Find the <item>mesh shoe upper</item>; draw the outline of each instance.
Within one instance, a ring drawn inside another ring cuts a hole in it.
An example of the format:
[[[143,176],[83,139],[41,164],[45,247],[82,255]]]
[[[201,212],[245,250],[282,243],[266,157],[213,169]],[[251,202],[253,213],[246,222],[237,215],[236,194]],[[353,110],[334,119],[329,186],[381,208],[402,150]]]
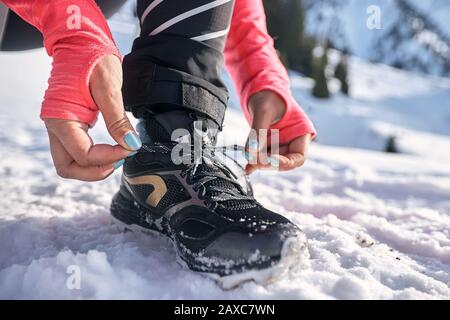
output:
[[[238,176],[218,158],[213,144],[202,143],[202,154],[198,159],[188,152],[187,158],[192,162],[179,163],[173,160],[173,150],[182,143],[168,140],[167,128],[157,120],[157,124],[149,122],[146,126],[153,125],[153,139],[157,137],[159,141],[150,141],[144,145],[137,155],[127,159],[124,168],[123,184],[124,190],[135,202],[134,206],[144,213],[145,224],[150,228],[156,229],[170,236],[173,240],[180,256],[192,269],[227,274],[231,270],[268,266],[277,262],[281,257],[282,248],[286,239],[299,236],[302,232],[286,218],[262,207],[238,180]],[[205,141],[211,141],[210,137]]]

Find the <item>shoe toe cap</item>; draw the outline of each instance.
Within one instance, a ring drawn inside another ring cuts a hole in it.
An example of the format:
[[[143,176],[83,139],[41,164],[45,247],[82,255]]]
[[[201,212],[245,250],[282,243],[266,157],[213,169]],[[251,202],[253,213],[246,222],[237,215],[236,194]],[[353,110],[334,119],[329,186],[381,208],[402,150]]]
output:
[[[228,232],[221,235],[217,238],[205,248],[203,255],[210,258],[216,257],[222,259],[233,261],[240,261],[246,264],[257,264],[267,262],[276,262],[281,259],[283,252],[283,248],[286,241],[293,241],[306,242],[306,237],[299,228],[292,224],[284,224],[261,231],[253,233],[235,232]]]

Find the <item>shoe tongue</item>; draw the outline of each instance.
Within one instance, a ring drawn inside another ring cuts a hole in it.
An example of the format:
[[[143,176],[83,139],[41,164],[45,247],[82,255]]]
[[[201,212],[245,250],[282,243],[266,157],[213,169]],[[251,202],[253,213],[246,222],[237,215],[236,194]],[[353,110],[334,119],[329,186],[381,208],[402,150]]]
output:
[[[175,110],[153,115],[145,120],[145,126],[147,134],[152,142],[188,142],[190,137],[191,140],[195,137],[202,139],[202,136],[206,136],[211,143],[215,144],[217,133],[218,135],[218,125],[210,119],[201,116],[191,111],[181,110]]]
[[[201,139],[206,138],[211,145],[215,145],[219,127],[215,122],[207,118],[201,116],[191,111],[181,110],[174,110],[166,112],[152,115],[145,119],[145,135],[144,140],[151,142],[189,142],[189,137],[192,143],[194,138]],[[226,176],[224,172],[213,164],[200,163],[196,171],[198,175],[205,171],[218,177],[205,183],[205,188],[216,187],[227,190],[233,190],[239,193],[239,188],[231,182],[226,180]],[[228,200],[222,203],[223,208],[230,210],[237,210],[251,208],[255,206],[254,201],[242,200]],[[209,190],[210,196],[219,196],[222,192]]]
[[[206,189],[209,190],[209,196],[220,196],[222,192],[214,190],[211,191],[209,188],[214,187],[220,188],[224,190],[235,190],[239,195],[240,189],[236,185],[229,181],[221,178],[217,178],[207,182],[205,184]],[[255,207],[254,201],[246,200],[239,200],[235,199],[233,200],[228,200],[221,203],[223,208],[227,210],[240,210],[249,209]],[[213,174],[219,177],[227,178],[226,176],[218,167],[211,166],[204,164],[200,164],[197,170],[198,173],[205,171]]]

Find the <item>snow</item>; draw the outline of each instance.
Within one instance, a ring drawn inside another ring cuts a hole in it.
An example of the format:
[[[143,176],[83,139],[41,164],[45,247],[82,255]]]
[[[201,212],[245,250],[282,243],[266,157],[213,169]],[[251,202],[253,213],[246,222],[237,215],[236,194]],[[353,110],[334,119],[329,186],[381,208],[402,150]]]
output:
[[[249,283],[236,290],[224,291],[211,279],[182,268],[177,262],[171,243],[163,238],[141,234],[123,233],[110,223],[109,204],[119,185],[120,171],[101,183],[85,183],[58,178],[52,166],[45,129],[38,116],[50,62],[42,50],[18,54],[0,54],[1,75],[0,80],[2,112],[0,116],[0,298],[17,299],[109,299],[420,299],[450,299],[450,293],[450,135],[449,80],[421,77],[354,58],[350,60],[353,95],[349,98],[336,94],[332,100],[320,101],[309,96],[310,81],[292,74],[294,94],[313,118],[319,130],[318,143],[313,144],[307,164],[301,169],[286,173],[263,172],[252,176],[257,200],[291,219],[304,230],[309,240],[310,260],[301,264],[287,276],[267,286]],[[248,127],[236,105],[235,98],[226,118],[225,132],[221,138],[224,143],[244,142]],[[406,153],[393,155],[382,153],[386,137],[393,133],[397,133],[399,146]],[[100,120],[93,133],[96,142],[110,141]],[[79,290],[73,277],[79,273]]]

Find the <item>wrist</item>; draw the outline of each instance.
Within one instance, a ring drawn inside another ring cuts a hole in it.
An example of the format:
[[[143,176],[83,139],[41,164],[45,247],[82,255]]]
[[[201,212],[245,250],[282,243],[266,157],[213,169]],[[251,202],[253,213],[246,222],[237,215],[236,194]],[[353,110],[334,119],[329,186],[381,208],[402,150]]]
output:
[[[264,90],[254,94],[250,97],[248,107],[249,112],[252,119],[254,119],[255,115],[261,116],[265,118],[272,124],[274,124],[282,119],[286,111],[286,105],[284,101],[276,92],[268,90]]]

